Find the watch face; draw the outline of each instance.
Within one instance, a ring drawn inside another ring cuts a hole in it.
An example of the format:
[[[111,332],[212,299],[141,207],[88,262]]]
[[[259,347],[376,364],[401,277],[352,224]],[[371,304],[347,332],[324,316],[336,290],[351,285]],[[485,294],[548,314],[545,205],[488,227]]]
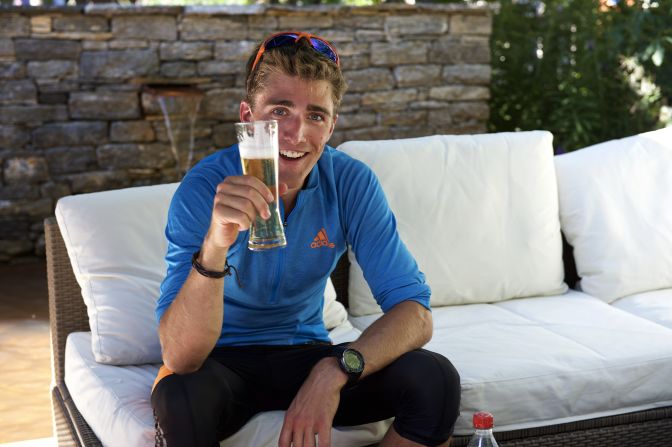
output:
[[[358,353],[352,350],[345,350],[343,354],[343,360],[347,368],[351,371],[355,372],[359,371],[363,368],[362,361]]]

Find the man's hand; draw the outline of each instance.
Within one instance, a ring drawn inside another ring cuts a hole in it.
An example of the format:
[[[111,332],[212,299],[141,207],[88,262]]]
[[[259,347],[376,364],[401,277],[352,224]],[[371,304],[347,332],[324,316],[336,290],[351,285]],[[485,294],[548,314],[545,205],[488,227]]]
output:
[[[330,439],[333,420],[339,405],[341,388],[347,383],[347,375],[340,370],[335,357],[327,357],[316,364],[294,399],[286,412],[284,421],[279,440],[279,447],[316,447],[315,439],[317,434],[319,447],[330,447]]]
[[[204,241],[216,248],[228,248],[234,243],[239,231],[247,230],[257,215],[265,219],[270,218],[269,204],[276,200],[272,192],[260,179],[247,175],[241,176],[230,176],[218,185],[214,200],[210,227]],[[280,195],[287,189],[286,184],[280,184]]]

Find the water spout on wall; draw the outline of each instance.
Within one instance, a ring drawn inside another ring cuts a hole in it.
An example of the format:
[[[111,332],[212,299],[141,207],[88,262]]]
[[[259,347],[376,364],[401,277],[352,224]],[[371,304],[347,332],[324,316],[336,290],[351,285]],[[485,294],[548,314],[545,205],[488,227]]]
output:
[[[181,85],[145,85],[144,90],[153,96],[160,106],[164,119],[165,126],[172,153],[176,164],[176,174],[179,181],[192,167],[194,149],[195,129],[199,108],[204,95],[202,91],[193,87]]]

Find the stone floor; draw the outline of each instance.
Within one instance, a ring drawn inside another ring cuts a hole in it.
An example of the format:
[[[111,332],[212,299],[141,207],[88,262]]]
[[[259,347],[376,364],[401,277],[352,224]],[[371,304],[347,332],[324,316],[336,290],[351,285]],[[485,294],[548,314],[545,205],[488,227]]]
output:
[[[50,366],[50,352],[46,266],[44,260],[14,265],[0,264],[0,444],[17,441],[41,438],[50,438],[52,434],[51,407],[49,394],[51,373]]]

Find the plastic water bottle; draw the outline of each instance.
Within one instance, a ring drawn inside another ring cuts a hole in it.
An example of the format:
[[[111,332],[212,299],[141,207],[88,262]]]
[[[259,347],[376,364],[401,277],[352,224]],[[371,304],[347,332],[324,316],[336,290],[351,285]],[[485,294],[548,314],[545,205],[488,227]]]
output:
[[[478,412],[473,415],[473,424],[475,432],[469,442],[467,447],[499,447],[493,435],[492,431],[494,419],[492,414],[487,412]]]

